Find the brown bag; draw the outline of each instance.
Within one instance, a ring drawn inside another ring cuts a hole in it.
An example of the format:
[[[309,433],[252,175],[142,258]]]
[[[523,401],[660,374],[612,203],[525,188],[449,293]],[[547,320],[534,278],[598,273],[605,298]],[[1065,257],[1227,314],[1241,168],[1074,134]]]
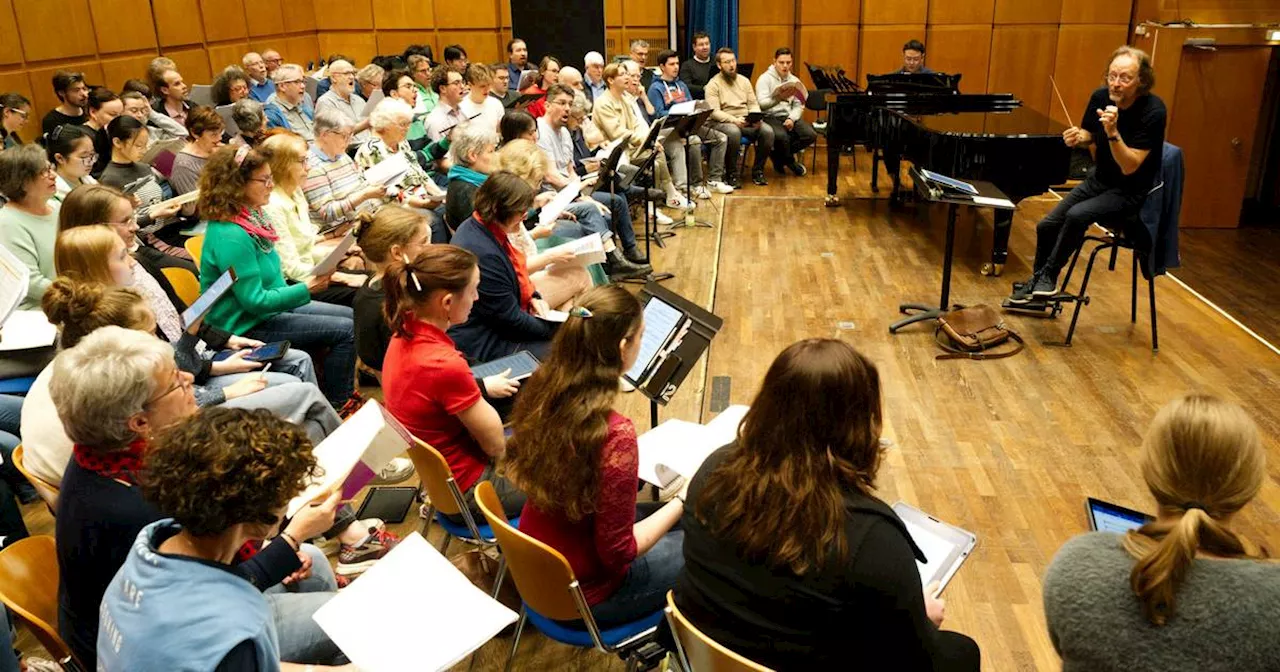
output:
[[[497,577],[499,561],[494,559],[479,549],[473,548],[456,555],[450,559],[451,563],[478,588],[491,596]],[[509,572],[507,572],[497,599],[505,606],[515,611],[519,611],[521,607],[521,599]]]
[[[1015,355],[1023,349],[1024,341],[1017,333],[1006,327],[1002,315],[988,305],[976,305],[948,312],[938,317],[938,324],[935,330],[935,340],[948,353],[939,355],[935,359],[997,359]],[[1011,338],[1017,346],[1004,352],[989,352],[992,348],[1007,343]]]

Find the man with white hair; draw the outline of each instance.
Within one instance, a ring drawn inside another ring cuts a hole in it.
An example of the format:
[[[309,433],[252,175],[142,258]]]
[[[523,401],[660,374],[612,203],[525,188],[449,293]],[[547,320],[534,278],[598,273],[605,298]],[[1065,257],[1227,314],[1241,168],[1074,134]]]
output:
[[[331,108],[353,125],[354,140],[360,142],[367,140],[370,135],[368,131],[370,124],[368,119],[361,118],[366,102],[356,89],[356,80],[357,72],[353,65],[347,61],[338,59],[328,64],[328,73],[331,84],[330,89],[318,98],[315,107],[316,113]]]
[[[315,112],[305,99],[306,94],[305,77],[302,67],[293,63],[280,66],[273,75],[276,91],[264,106],[269,128],[285,128],[301,136],[309,143],[315,140],[314,122]]]
[[[571,66],[565,66],[560,69],[557,81],[562,84],[576,91],[584,91],[584,81],[581,72],[577,69]]]
[[[583,90],[588,102],[592,102],[608,89],[603,77],[604,59],[600,52],[592,51],[586,54],[584,58],[585,77]]]
[[[365,181],[360,170],[346,151],[352,136],[352,127],[339,113],[326,109],[316,116],[314,122],[315,139],[308,154],[308,173],[303,189],[313,222],[323,229],[335,227],[356,218],[358,209],[370,201],[378,204],[386,195],[386,188],[379,184],[371,185]]]
[[[256,52],[249,52],[242,57],[242,67],[249,79],[250,96],[259,102],[265,104],[275,92],[275,85],[267,71],[267,67],[261,55]]]

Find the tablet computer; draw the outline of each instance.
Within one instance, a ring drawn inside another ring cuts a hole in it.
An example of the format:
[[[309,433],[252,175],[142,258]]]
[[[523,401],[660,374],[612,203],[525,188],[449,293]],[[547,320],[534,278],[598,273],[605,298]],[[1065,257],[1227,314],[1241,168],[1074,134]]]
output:
[[[1153,516],[1131,509],[1091,497],[1086,499],[1086,506],[1090,530],[1111,532],[1122,534],[1130,530],[1136,529],[1155,520]]]
[[[233,269],[229,269],[210,285],[208,289],[195,300],[181,315],[184,328],[188,328],[204,315],[218,299],[222,297],[231,287],[235,280],[235,274]]]
[[[639,388],[650,372],[663,350],[670,342],[687,318],[682,310],[652,295],[644,308],[644,331],[641,338],[640,351],[635,364],[623,376],[632,384]]]
[[[894,511],[904,523],[911,536],[926,558],[925,562],[916,561],[923,587],[935,581],[940,582],[936,593],[940,593],[976,545],[977,539],[973,533],[943,522],[899,500],[891,506]]]
[[[509,368],[511,372],[506,376],[512,380],[522,380],[531,376],[541,363],[534,355],[526,351],[520,351],[511,355],[487,362],[472,366],[471,370],[473,377],[481,379],[501,373]]]

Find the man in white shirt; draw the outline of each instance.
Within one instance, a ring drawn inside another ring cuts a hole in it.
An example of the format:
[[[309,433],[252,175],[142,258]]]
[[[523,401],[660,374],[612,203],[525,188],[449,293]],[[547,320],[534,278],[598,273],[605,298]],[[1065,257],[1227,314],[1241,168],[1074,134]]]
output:
[[[332,109],[345,119],[353,126],[353,142],[362,142],[370,138],[369,128],[370,124],[369,119],[361,117],[367,102],[355,91],[357,71],[353,65],[347,61],[338,59],[327,65],[331,88],[318,98],[315,108],[317,113],[326,109]]]
[[[604,60],[602,55],[598,52],[593,51],[587,53],[584,58],[585,77],[584,82],[584,92],[589,102],[594,102],[595,98],[607,91],[607,86],[603,78]]]
[[[432,142],[438,141],[459,124],[465,122],[466,118],[459,109],[463,96],[464,85],[462,75],[447,66],[437,66],[431,75],[430,84],[432,90],[438,97],[437,103],[425,120],[424,125],[428,139]]]
[[[458,105],[462,115],[472,123],[477,124],[488,130],[497,130],[505,111],[502,102],[490,95],[491,87],[495,73],[488,65],[481,63],[470,63],[465,74],[466,82],[470,87],[470,91]]]

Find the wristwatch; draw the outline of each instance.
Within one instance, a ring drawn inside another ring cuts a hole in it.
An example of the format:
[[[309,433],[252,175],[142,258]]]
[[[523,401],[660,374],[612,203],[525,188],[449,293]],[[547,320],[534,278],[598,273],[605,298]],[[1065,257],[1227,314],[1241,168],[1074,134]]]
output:
[[[1118,142],[1122,139],[1120,137],[1118,134],[1113,136],[1108,136],[1108,140],[1113,143]]]

